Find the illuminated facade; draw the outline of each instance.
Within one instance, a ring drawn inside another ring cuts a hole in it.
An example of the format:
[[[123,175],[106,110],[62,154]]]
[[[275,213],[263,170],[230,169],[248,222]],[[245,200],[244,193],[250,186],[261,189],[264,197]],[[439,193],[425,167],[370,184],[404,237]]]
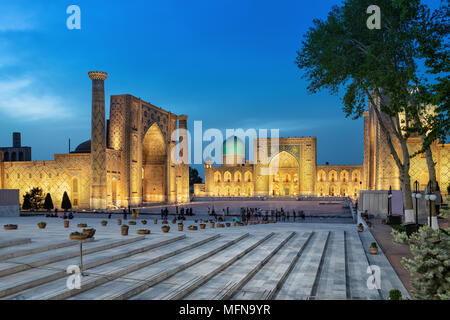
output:
[[[194,186],[194,196],[221,197],[287,197],[310,196],[349,196],[354,197],[358,196],[363,176],[363,166],[316,166],[317,139],[313,137],[301,137],[279,138],[278,147],[278,152],[271,154],[271,139],[255,139],[253,159],[267,159],[267,161],[258,161],[254,165],[245,159],[245,147],[242,141],[235,138],[233,142],[234,147],[228,148],[227,142],[224,143],[223,152],[223,166],[213,166],[209,161],[205,165],[205,184],[198,184]]]
[[[251,164],[245,158],[245,147],[238,144],[243,144],[239,139],[233,142],[238,145],[228,153],[224,145],[224,156],[223,163],[227,163],[226,159],[239,159],[239,161],[218,166],[209,163],[205,163],[205,184],[194,185],[194,195],[212,197],[290,197],[305,196],[334,197],[345,197],[358,198],[360,190],[387,190],[391,187],[395,190],[400,190],[399,172],[387,145],[385,136],[376,120],[372,105],[364,114],[364,163],[360,165],[316,165],[316,137],[296,138],[279,138],[279,152],[273,155],[269,154],[270,138],[266,142],[256,138],[253,159],[257,159],[256,152],[261,152],[262,158],[268,157],[268,166],[261,163]],[[436,173],[441,192],[445,200],[450,176],[450,145],[435,142],[432,146],[433,155],[436,166]],[[417,180],[422,191],[428,183],[428,170],[424,154],[412,157],[410,172],[412,184]],[[412,137],[407,141],[410,154],[416,153],[422,145],[419,137]],[[274,166],[279,168],[277,172],[272,171]],[[401,155],[398,143],[396,147]]]
[[[189,168],[187,164],[173,163],[170,153],[173,147],[178,143],[177,139],[172,139],[172,133],[180,128],[187,129],[187,116],[176,115],[130,95],[111,96],[110,111],[110,119],[105,121],[105,102],[104,83],[108,75],[103,72],[88,72],[92,82],[92,108],[91,139],[79,145],[74,152],[67,154],[55,154],[53,161],[32,161],[14,162],[4,161],[3,154],[0,152],[0,189],[19,189],[21,202],[24,194],[34,187],[38,187],[51,194],[56,207],[60,206],[64,191],[68,193],[74,209],[100,209],[137,206],[152,202],[180,203],[189,201]],[[187,143],[182,147],[187,151]]]

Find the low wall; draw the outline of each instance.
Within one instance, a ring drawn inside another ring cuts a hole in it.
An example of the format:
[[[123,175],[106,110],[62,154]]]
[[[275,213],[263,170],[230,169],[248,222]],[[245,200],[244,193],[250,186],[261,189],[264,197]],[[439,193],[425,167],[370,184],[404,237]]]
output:
[[[378,191],[371,190],[369,191],[365,190],[361,190],[358,202],[358,211],[363,212],[367,210],[368,214],[371,214],[377,217],[386,218],[388,211],[388,190],[376,190]],[[426,220],[428,213],[427,201],[425,199],[425,195],[422,191],[422,197],[417,201],[419,212],[418,210],[419,221]],[[415,213],[416,202],[415,198],[413,198],[413,203],[414,211]],[[393,212],[393,214],[400,214],[397,212]]]
[[[18,189],[0,189],[0,216],[19,216],[20,214],[20,210],[19,191]]]
[[[360,192],[360,196],[358,202],[358,212],[364,212],[367,210],[368,213],[377,217],[385,217],[388,212],[388,191],[383,190],[379,191],[372,190],[368,191],[362,190]]]

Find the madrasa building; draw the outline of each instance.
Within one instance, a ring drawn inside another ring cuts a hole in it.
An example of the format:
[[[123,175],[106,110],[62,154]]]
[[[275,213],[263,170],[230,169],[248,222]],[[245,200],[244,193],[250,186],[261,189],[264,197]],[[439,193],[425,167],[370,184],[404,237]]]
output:
[[[254,139],[253,158],[259,160],[251,162],[246,159],[245,145],[241,139],[234,136],[223,143],[223,165],[215,165],[210,162],[205,162],[205,183],[194,185],[194,195],[200,197],[300,197],[305,196],[328,197],[349,197],[354,199],[358,198],[361,190],[400,190],[399,170],[389,149],[385,134],[381,129],[374,110],[375,106],[369,104],[368,110],[364,112],[364,157],[363,164],[357,165],[318,165],[316,160],[317,150],[317,137],[301,137],[279,138],[277,152],[271,154],[271,139]],[[431,147],[434,159],[437,179],[443,197],[445,200],[450,179],[450,144],[441,144],[437,140]],[[411,165],[410,169],[411,183],[418,181],[420,190],[424,190],[429,181],[425,153],[411,158]],[[420,150],[422,145],[420,137],[414,135],[408,139],[408,148],[411,155]],[[397,153],[401,156],[401,145],[392,137]],[[262,162],[258,159],[269,159]],[[390,135],[394,135],[390,129]]]
[[[5,152],[0,152],[0,189],[19,189],[21,203],[25,193],[36,187],[41,188],[45,194],[50,192],[55,206],[59,208],[64,192],[68,194],[74,210],[81,209],[100,209],[138,206],[152,202],[189,202],[189,165],[172,161],[170,151],[179,142],[172,139],[172,132],[187,128],[187,116],[173,114],[131,95],[112,95],[110,102],[110,119],[105,120],[105,96],[104,83],[109,74],[95,71],[87,73],[92,81],[92,101],[91,140],[82,143],[70,154],[54,154],[54,161],[11,161],[11,156],[5,157]]]
[[[91,140],[81,143],[74,151],[67,154],[54,154],[54,161],[30,161],[26,157],[13,162],[11,149],[0,151],[0,189],[19,189],[21,202],[25,193],[36,187],[52,195],[55,206],[59,209],[64,191],[68,194],[74,210],[119,208],[131,206],[136,207],[152,203],[185,203],[190,201],[189,184],[189,165],[178,160],[183,157],[183,152],[188,153],[187,116],[173,114],[131,95],[111,95],[110,100],[110,119],[106,120],[104,83],[109,74],[102,72],[94,71],[88,73],[92,83]],[[235,137],[225,142],[223,149],[223,166],[205,161],[205,183],[194,185],[194,197],[227,197],[238,198],[261,197],[273,198],[310,196],[327,197],[345,197],[358,198],[360,190],[400,190],[399,173],[375,115],[374,106],[370,105],[364,116],[364,162],[358,165],[317,165],[317,137],[279,138],[277,151],[272,153],[272,139],[255,139],[253,155],[262,155],[267,161],[251,163],[246,159],[244,143]],[[450,160],[449,145],[435,142],[432,147],[437,177],[444,199],[450,175]],[[422,191],[428,182],[428,172],[425,158],[419,155],[411,159],[411,182],[417,180]],[[411,155],[421,148],[420,137],[412,137],[407,141]],[[180,152],[174,157],[170,156],[173,150],[177,151],[177,145],[181,146]]]

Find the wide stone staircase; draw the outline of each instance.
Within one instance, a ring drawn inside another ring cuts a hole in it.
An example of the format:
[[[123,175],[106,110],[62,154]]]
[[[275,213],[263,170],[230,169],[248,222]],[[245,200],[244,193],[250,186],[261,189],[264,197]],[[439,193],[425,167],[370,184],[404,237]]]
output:
[[[43,245],[28,238],[0,241],[0,299],[64,299],[87,300],[114,299],[159,300],[173,299],[204,300],[220,299],[247,300],[262,300],[277,299],[288,300],[385,299],[390,289],[395,289],[398,284],[396,275],[390,275],[389,281],[385,281],[381,290],[367,288],[368,266],[377,262],[383,270],[390,270],[381,257],[369,257],[367,251],[370,240],[367,236],[358,234],[354,226],[337,228],[285,227],[280,225],[272,228],[259,225],[182,232],[156,233],[146,236],[134,236],[110,238],[101,238],[83,243],[83,273],[80,289],[69,289],[66,284],[70,275],[65,271],[69,265],[80,265],[80,248],[77,241],[55,241]]]

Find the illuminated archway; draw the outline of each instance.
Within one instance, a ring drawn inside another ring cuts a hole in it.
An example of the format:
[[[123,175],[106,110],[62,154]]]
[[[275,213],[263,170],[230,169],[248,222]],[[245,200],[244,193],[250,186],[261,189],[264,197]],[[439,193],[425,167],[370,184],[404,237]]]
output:
[[[80,192],[79,187],[79,179],[76,177],[75,176],[72,180],[71,187],[71,192],[72,206],[74,207],[78,207],[79,205],[79,196]]]
[[[360,180],[360,174],[359,170],[356,170],[352,171],[352,181],[355,182],[359,182]]]
[[[143,166],[143,179],[142,183],[143,199],[144,202],[162,202],[166,201],[166,185],[165,185],[167,153],[166,146],[162,132],[156,123],[150,127],[145,135],[142,148],[143,152],[142,156]]]
[[[299,183],[298,179],[292,179],[293,176],[298,177],[299,171],[299,165],[295,157],[286,151],[282,151],[274,157],[271,161],[269,165],[269,170],[270,174],[269,179],[269,194],[276,197],[279,196],[294,196],[298,195],[299,189]]]
[[[337,180],[337,172],[335,170],[331,170],[329,173],[329,180],[332,182],[336,182]]]
[[[343,182],[348,182],[349,180],[349,172],[347,170],[343,170],[342,172],[341,170],[340,176],[340,180]]]
[[[250,171],[246,171],[244,176],[245,178],[245,182],[252,182],[252,173]]]
[[[231,182],[232,178],[232,176],[230,172],[228,171],[227,170],[224,174],[224,182]]]
[[[112,201],[113,205],[116,205],[117,203],[117,179],[113,178],[111,182],[111,187]]]
[[[326,181],[326,174],[324,170],[319,170],[318,173],[318,177],[317,177],[319,182],[323,182]]]

